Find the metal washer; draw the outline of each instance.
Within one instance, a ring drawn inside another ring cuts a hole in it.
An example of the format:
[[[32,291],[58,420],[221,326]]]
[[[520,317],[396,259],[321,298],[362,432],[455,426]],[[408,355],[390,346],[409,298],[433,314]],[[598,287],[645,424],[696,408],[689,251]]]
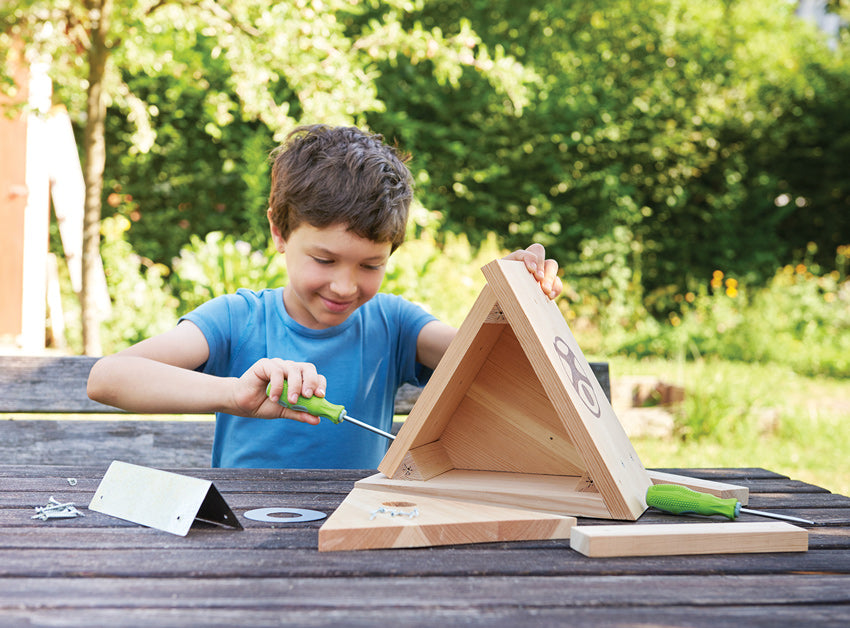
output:
[[[299,523],[319,520],[323,519],[328,515],[319,511],[305,509],[273,507],[271,508],[263,508],[250,510],[244,513],[244,517],[255,521],[279,523]],[[284,516],[286,517],[274,516],[279,514],[293,515],[297,516]]]

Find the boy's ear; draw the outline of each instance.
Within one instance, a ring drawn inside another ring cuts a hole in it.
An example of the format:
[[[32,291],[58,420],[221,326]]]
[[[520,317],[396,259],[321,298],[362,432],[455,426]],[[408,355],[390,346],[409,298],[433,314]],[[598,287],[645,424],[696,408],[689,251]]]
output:
[[[272,215],[271,208],[269,208],[267,215],[269,222],[271,235],[277,251],[282,254],[285,253],[286,245],[286,241],[279,229],[272,220]]]

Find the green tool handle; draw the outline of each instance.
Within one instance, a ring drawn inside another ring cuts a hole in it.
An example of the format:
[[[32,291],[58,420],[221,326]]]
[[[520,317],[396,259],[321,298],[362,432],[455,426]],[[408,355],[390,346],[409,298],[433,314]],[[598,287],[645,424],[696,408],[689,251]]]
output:
[[[315,396],[308,398],[299,395],[297,403],[293,404],[288,401],[288,382],[284,381],[282,393],[278,403],[283,406],[298,411],[302,411],[318,417],[323,417],[327,418],[336,424],[342,422],[345,415],[345,410],[344,406],[331,403],[324,398]],[[269,396],[270,388],[270,383],[265,391]]]
[[[725,516],[731,520],[735,519],[739,515],[741,504],[734,498],[720,498],[709,494],[697,492],[682,486],[676,485],[659,484],[652,486],[647,490],[646,501],[647,505],[675,514],[682,514],[691,513],[703,515],[713,515],[717,514]]]

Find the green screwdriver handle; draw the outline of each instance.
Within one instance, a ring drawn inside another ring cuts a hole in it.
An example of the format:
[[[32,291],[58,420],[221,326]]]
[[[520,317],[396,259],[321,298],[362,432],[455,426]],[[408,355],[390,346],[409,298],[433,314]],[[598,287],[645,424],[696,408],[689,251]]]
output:
[[[278,403],[283,406],[298,411],[303,411],[315,416],[327,418],[336,424],[342,422],[345,414],[345,408],[341,405],[334,404],[321,397],[314,396],[309,398],[299,396],[297,403],[293,404],[287,401],[288,393],[288,382],[284,381],[282,393]],[[270,384],[268,384],[266,393],[269,395],[270,389]]]
[[[675,514],[682,514],[691,513],[703,515],[713,515],[717,514],[725,516],[731,520],[735,519],[739,514],[741,505],[739,501],[734,498],[721,498],[708,494],[694,491],[683,486],[675,485],[659,484],[648,488],[646,496],[646,505]]]

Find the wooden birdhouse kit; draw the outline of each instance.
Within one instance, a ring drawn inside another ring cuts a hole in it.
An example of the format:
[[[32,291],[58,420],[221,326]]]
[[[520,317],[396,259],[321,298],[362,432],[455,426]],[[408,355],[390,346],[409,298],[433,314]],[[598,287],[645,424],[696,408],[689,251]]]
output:
[[[557,306],[545,296],[522,262],[497,260],[483,268],[487,283],[378,468],[380,473],[357,482],[352,492],[319,530],[320,551],[423,546],[477,542],[569,538],[576,516],[634,521],[646,510],[645,495],[653,480],[695,485],[691,479],[646,471]],[[699,481],[697,488],[721,494],[728,488],[746,503],[746,489]]]

